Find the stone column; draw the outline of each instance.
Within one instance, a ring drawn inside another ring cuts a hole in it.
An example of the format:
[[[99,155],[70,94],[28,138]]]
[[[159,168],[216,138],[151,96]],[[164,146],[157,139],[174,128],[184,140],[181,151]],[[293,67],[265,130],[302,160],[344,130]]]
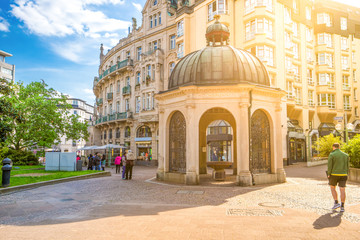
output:
[[[188,103],[186,106],[187,110],[186,123],[186,172],[185,183],[188,185],[195,185],[199,184],[199,137],[198,122],[195,105],[192,103]]]
[[[165,111],[163,107],[159,106],[159,144],[159,148],[158,165],[157,174],[156,176],[158,180],[164,180],[165,166],[166,146],[167,145],[166,140],[166,133],[167,129],[166,122],[165,114],[164,113]]]
[[[274,159],[274,167],[276,171],[277,177],[277,182],[281,182],[281,183],[286,181],[286,174],[283,167],[283,159],[282,155],[283,143],[282,130],[281,126],[285,124],[287,124],[287,120],[282,121],[282,109],[280,103],[276,106],[275,110],[274,129]]]
[[[242,186],[248,186],[252,185],[252,178],[251,174],[249,170],[249,138],[250,138],[249,134],[248,109],[250,103],[246,102],[239,103],[240,112],[239,116],[236,116],[237,128],[236,132],[237,140],[237,147],[236,145],[237,150],[237,185]]]
[[[156,124],[155,122],[151,128],[152,138],[152,161],[157,161],[158,159],[157,153],[158,153],[156,135]]]

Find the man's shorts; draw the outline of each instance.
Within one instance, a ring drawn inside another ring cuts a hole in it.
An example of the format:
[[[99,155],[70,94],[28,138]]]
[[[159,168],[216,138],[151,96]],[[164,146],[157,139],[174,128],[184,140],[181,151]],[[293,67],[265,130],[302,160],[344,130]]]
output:
[[[346,187],[347,176],[340,176],[330,175],[329,181],[329,185],[334,186],[336,186],[338,184],[339,187]]]

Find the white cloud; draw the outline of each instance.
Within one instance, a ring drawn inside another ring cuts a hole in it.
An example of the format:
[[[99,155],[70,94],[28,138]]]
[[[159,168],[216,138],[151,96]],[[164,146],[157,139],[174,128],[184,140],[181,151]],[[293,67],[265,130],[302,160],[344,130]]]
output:
[[[9,28],[10,24],[2,17],[0,17],[0,31],[2,31],[9,32]]]
[[[83,91],[84,93],[94,95],[93,90],[91,89],[84,89]]]
[[[61,37],[80,34],[89,37],[95,37],[100,33],[117,31],[118,30],[125,29],[130,26],[130,22],[112,18],[108,18],[103,12],[99,11],[90,10],[89,5],[117,4],[116,5],[124,4],[124,1],[116,0],[56,0],[16,0],[14,4],[11,5],[12,9],[11,12],[14,16],[23,21],[25,25],[32,33],[43,36],[54,36]]]
[[[142,11],[142,7],[141,4],[136,3],[132,3],[132,4],[140,13]]]

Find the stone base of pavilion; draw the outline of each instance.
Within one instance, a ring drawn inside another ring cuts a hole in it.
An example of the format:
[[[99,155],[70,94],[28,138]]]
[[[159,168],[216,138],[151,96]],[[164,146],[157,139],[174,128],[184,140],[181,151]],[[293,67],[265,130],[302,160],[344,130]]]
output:
[[[277,169],[277,173],[270,173],[252,174],[249,172],[241,172],[240,175],[233,175],[233,169],[225,169],[225,179],[222,181],[218,181],[213,179],[212,169],[210,167],[207,174],[185,173],[174,173],[157,171],[157,180],[176,184],[195,185],[223,186],[243,186],[243,187],[255,185],[273,184],[286,182],[286,175],[284,169]]]

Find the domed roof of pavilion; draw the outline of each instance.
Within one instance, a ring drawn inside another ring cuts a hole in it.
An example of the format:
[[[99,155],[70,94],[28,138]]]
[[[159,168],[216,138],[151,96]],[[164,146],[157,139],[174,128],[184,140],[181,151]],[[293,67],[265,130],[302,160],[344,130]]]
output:
[[[242,83],[252,83],[270,86],[269,77],[266,69],[262,62],[256,57],[250,53],[244,50],[240,50],[228,45],[228,41],[230,33],[226,25],[220,23],[217,16],[215,23],[211,25],[207,28],[206,35],[208,46],[200,50],[190,53],[178,62],[173,70],[169,79],[168,89],[171,90],[182,86],[197,85],[202,85],[206,86],[213,85],[232,85]]]

